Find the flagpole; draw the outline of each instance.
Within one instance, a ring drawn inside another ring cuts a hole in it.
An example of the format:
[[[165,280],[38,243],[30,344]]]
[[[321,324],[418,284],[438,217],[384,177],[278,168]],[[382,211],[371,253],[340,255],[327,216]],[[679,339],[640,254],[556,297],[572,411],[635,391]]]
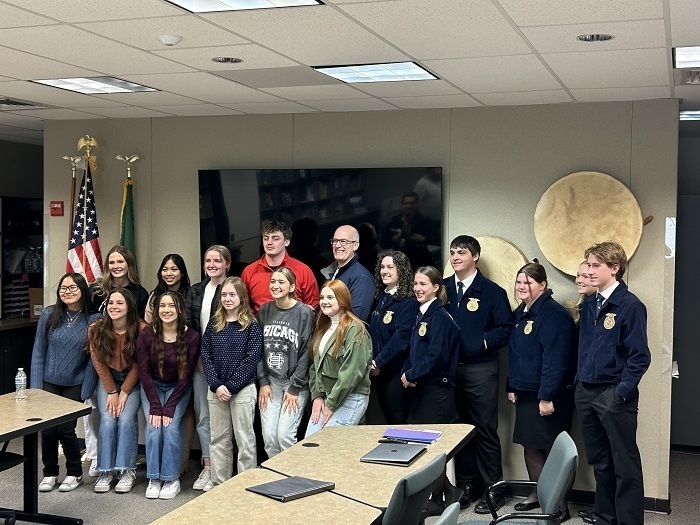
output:
[[[95,139],[86,134],[78,140],[78,149],[79,151],[84,148],[86,149],[85,160],[85,175],[89,174],[90,172],[91,163],[94,163],[94,158],[90,155],[92,147],[97,148],[99,147]],[[83,193],[83,226],[82,230],[83,236],[83,244],[85,244],[87,235],[87,180],[84,176],[85,183],[82,189]],[[83,269],[86,269],[86,250],[82,250],[81,263]]]
[[[79,156],[64,156],[63,159],[70,161],[71,165],[72,175],[71,194],[71,202],[69,214],[69,234],[68,238],[70,239],[72,234],[72,230],[74,218],[75,202],[76,176],[77,164],[81,157]]]
[[[133,255],[136,256],[135,247],[134,214],[132,188],[133,184],[131,172],[132,164],[140,158],[135,154],[133,155],[117,155],[115,159],[123,161],[127,164],[127,177],[123,185],[123,197],[120,214],[120,235],[119,240],[120,244],[129,248]]]

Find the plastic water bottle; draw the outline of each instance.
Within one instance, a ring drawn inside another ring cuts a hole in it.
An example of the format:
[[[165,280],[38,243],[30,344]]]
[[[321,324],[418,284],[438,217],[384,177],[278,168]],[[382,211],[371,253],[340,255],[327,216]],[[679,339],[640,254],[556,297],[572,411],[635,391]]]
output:
[[[16,391],[15,398],[17,401],[22,400],[26,400],[26,394],[27,376],[23,368],[19,368],[17,373],[15,377],[15,381]]]

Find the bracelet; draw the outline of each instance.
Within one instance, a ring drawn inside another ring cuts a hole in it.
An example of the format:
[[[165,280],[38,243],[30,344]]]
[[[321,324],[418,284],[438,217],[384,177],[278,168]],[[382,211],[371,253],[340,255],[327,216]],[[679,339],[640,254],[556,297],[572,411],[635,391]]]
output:
[[[106,393],[109,395],[117,394],[118,392],[118,390],[115,390],[111,392]]]

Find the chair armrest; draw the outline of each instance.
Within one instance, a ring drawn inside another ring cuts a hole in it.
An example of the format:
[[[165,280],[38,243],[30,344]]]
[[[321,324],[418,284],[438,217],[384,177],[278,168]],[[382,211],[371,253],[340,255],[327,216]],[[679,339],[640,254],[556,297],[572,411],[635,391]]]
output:
[[[494,520],[500,519],[499,518],[492,500],[492,494],[498,490],[508,486],[537,486],[537,482],[526,480],[501,480],[488,487],[486,501],[492,516]]]

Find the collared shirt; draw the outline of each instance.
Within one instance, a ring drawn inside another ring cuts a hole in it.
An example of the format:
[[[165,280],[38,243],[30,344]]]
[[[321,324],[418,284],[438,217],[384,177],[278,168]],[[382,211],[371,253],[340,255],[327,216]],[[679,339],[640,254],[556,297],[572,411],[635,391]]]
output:
[[[419,308],[420,313],[423,315],[425,315],[425,314],[432,302],[436,301],[436,297],[433,298],[425,303],[421,304],[421,306]]]
[[[465,278],[464,280],[460,281],[456,274],[454,275],[455,281],[455,285],[457,290],[459,289],[458,282],[462,282],[464,289],[463,287],[463,292],[466,293],[466,292],[472,284],[473,282],[476,277],[477,273],[475,270],[474,273],[471,275]]]
[[[616,280],[612,285],[605,290],[603,291],[598,291],[598,294],[603,297],[603,304],[609,299],[614,290],[618,287],[619,283],[620,282]]]

